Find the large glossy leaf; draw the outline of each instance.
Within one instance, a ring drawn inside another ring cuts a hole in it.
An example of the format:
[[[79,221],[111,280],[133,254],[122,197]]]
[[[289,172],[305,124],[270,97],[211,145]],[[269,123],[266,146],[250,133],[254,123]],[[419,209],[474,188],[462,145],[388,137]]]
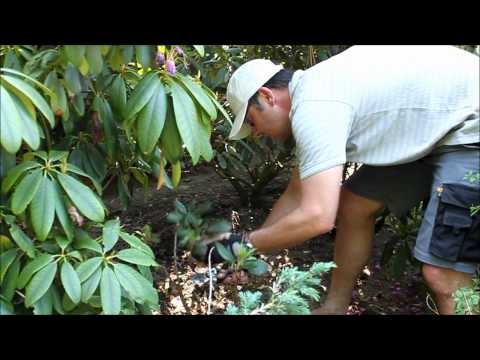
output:
[[[14,154],[20,149],[22,139],[23,123],[20,117],[20,115],[13,99],[11,95],[6,88],[0,85],[0,142],[7,152]]]
[[[57,177],[61,185],[69,197],[81,213],[92,221],[103,222],[105,214],[103,206],[91,190],[91,189],[81,183],[77,180],[70,176],[59,173]]]
[[[136,302],[141,303],[147,302],[154,303],[158,302],[158,296],[156,292],[151,283],[148,282],[139,272],[135,271],[132,267],[122,264],[114,264],[114,270],[118,280],[119,280],[120,284],[129,294]]]
[[[193,45],[193,46],[198,53],[201,57],[204,57],[205,53],[205,50],[203,45]]]
[[[62,266],[60,275],[62,284],[65,290],[72,302],[76,304],[80,302],[81,296],[81,287],[80,280],[77,273],[71,264],[67,261],[65,261]]]
[[[56,181],[52,181],[53,193],[53,199],[55,206],[55,212],[64,231],[66,235],[69,240],[73,240],[74,236],[74,230],[72,222],[70,217],[67,212],[64,201],[62,192],[59,185]]]
[[[87,260],[79,265],[76,270],[77,273],[82,284],[85,281],[97,270],[104,260],[104,258],[99,256]]]
[[[191,80],[189,77],[179,74],[178,73],[177,77],[188,90],[189,92],[206,112],[209,116],[211,121],[212,120],[216,119],[217,115],[217,111],[215,105],[211,100],[211,99],[203,89],[200,85]]]
[[[145,71],[150,67],[154,56],[153,47],[150,45],[135,45],[136,58],[138,63],[140,63]]]
[[[11,302],[14,296],[20,269],[20,257],[17,257],[15,261],[11,265],[5,275],[1,286],[1,290],[0,294],[8,301]]]
[[[107,252],[111,250],[117,242],[119,238],[120,230],[120,223],[118,219],[114,219],[116,220],[110,220],[105,223],[103,227],[103,237],[104,251]]]
[[[82,89],[81,85],[81,81],[80,74],[76,67],[71,64],[69,64],[66,69],[64,75],[65,83],[66,87],[71,93],[76,94],[80,93]]]
[[[57,262],[51,262],[42,269],[35,274],[30,282],[26,287],[25,300],[25,306],[30,307],[37,301],[47,292],[51,285],[55,277],[57,270]]]
[[[225,119],[231,124],[232,124],[231,118],[223,106],[219,103],[215,94],[206,86],[202,84],[201,85],[202,87],[210,97],[210,98],[214,104],[220,112]]]
[[[197,163],[201,154],[205,151],[205,147],[208,146],[210,140],[209,135],[199,118],[194,102],[182,87],[174,82],[171,82],[171,92],[176,122],[179,132],[184,143],[192,158],[193,165]]]
[[[164,86],[160,83],[155,93],[145,107],[139,112],[137,122],[137,132],[140,149],[146,154],[150,154],[156,146],[162,132],[164,126],[167,109],[167,97]]]
[[[149,72],[142,78],[136,86],[129,99],[127,103],[126,108],[125,120],[129,121],[131,119],[145,106],[155,93],[160,85],[160,80],[155,72]]]
[[[51,288],[45,292],[45,293],[33,306],[34,310],[33,311],[35,315],[51,315],[53,310],[53,300]]]
[[[107,166],[105,160],[105,158],[93,144],[87,143],[84,148],[86,153],[85,154],[86,156],[85,161],[90,163],[91,168],[96,175],[96,178],[101,182],[103,181],[106,175],[107,170]]]
[[[120,237],[132,247],[141,251],[142,251],[153,259],[155,257],[153,252],[150,247],[143,242],[135,236],[124,232],[120,232]]]
[[[85,54],[86,46],[84,45],[65,45],[65,50],[69,61],[76,66],[79,67],[81,66]]]
[[[118,252],[117,257],[117,258],[130,263],[147,266],[158,266],[158,263],[155,262],[155,260],[144,252],[140,250],[134,249],[126,249]]]
[[[32,86],[25,82],[12,76],[6,75],[2,75],[0,77],[28,97],[32,102],[48,120],[52,128],[55,126],[54,116],[50,108],[47,103],[43,98]]]
[[[49,290],[51,293],[53,305],[53,307],[57,313],[61,314],[65,314],[65,310],[63,307],[62,301],[59,290],[58,289],[55,283],[53,283]]]
[[[95,188],[98,194],[102,195],[102,188],[98,181],[96,180],[86,173],[81,169],[73,164],[67,164],[67,170],[68,172],[72,172],[78,175],[80,175],[86,177],[91,181]]]
[[[37,163],[32,161],[24,161],[18,165],[8,171],[4,180],[3,178],[1,191],[6,194],[10,189],[16,182],[25,171],[41,166]]]
[[[122,116],[122,118],[125,113],[127,96],[126,95],[126,89],[124,81],[121,75],[117,75],[113,81],[111,86],[109,90],[109,96],[111,105],[116,114]]]
[[[33,229],[37,237],[40,241],[44,241],[47,237],[53,224],[55,213],[55,191],[51,181],[48,176],[43,176],[39,186],[32,200],[30,208],[31,221],[33,226]]]
[[[40,144],[41,129],[36,121],[36,115],[35,108],[30,100],[22,93],[16,89],[10,86],[9,89],[11,92],[11,97],[14,102],[21,120],[22,126],[22,136],[26,143],[34,150],[38,148]]]
[[[86,281],[82,283],[82,288],[81,293],[82,291],[81,301],[85,303],[89,300],[94,293],[98,287],[100,280],[102,276],[102,268],[98,267],[94,272]]]
[[[100,293],[102,306],[104,314],[109,315],[116,315],[120,313],[121,307],[121,290],[120,285],[117,279],[115,274],[108,266],[103,269],[100,285]]]
[[[88,249],[94,251],[98,253],[102,253],[102,249],[100,245],[89,236],[87,232],[82,229],[76,229],[75,232],[75,239],[73,244],[74,248],[79,249]]]
[[[17,255],[17,250],[15,249],[11,249],[1,254],[0,255],[0,283],[2,282],[7,271],[9,267],[13,262],[15,259]]]
[[[110,159],[115,159],[116,155],[117,139],[117,129],[115,121],[113,117],[112,110],[109,103],[105,99],[100,97],[96,97],[94,101],[94,108],[98,113],[101,121],[103,125],[105,138],[105,142],[107,154]],[[125,104],[122,105],[125,106]]]
[[[27,206],[32,200],[36,193],[40,185],[42,178],[42,170],[38,169],[26,175],[20,182],[13,193],[12,198],[12,202],[11,209],[14,214],[19,214],[23,212]]]
[[[31,261],[23,268],[19,276],[17,283],[17,287],[20,289],[24,288],[30,280],[34,274],[42,269],[54,260],[53,256],[49,254],[42,254]]]
[[[33,244],[33,242],[17,225],[13,224],[10,228],[10,233],[12,237],[12,238],[19,247],[22,250],[31,258],[35,258],[35,248]]]
[[[173,111],[173,107],[169,104],[164,126],[160,140],[160,146],[165,157],[170,163],[174,163],[180,160],[183,154],[182,141],[176,122]]]
[[[85,57],[88,63],[90,72],[94,75],[96,76],[100,74],[102,70],[103,66],[103,60],[101,52],[101,49],[99,45],[87,45],[86,48],[86,52]]]

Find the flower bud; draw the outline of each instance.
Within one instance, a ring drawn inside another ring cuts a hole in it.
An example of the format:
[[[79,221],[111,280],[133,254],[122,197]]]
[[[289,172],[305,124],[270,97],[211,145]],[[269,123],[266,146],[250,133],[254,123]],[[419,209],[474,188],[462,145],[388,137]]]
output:
[[[170,74],[174,75],[176,73],[176,69],[175,64],[173,60],[167,60],[166,65],[167,70]]]
[[[184,53],[181,47],[177,46],[176,45],[175,49],[177,53],[179,56],[183,56],[184,54]]]
[[[159,52],[157,52],[156,55],[155,60],[158,65],[163,65],[165,62],[165,55],[163,53]]]

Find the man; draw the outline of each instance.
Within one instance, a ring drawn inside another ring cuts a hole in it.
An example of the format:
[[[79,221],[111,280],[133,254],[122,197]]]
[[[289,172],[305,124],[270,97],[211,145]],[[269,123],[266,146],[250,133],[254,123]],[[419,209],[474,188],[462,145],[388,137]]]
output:
[[[304,71],[289,71],[267,60],[252,60],[238,68],[228,84],[227,98],[236,117],[229,138],[240,139],[251,133],[284,140],[294,136],[298,165],[285,192],[276,203],[262,227],[247,234],[224,234],[218,238],[232,248],[239,240],[250,244],[261,253],[298,245],[311,238],[328,232],[337,225],[334,260],[338,267],[333,271],[331,285],[324,305],[314,314],[345,314],[350,302],[356,278],[368,261],[371,252],[376,215],[387,206],[395,215],[402,215],[422,200],[430,198],[416,242],[414,256],[422,262],[424,279],[433,292],[440,314],[454,313],[453,291],[469,285],[480,261],[480,232],[479,215],[470,216],[469,206],[480,203],[479,186],[463,180],[468,171],[479,172],[479,166],[479,60],[477,56],[452,46],[355,46]],[[343,166],[347,161],[364,164],[345,184],[341,185]]]

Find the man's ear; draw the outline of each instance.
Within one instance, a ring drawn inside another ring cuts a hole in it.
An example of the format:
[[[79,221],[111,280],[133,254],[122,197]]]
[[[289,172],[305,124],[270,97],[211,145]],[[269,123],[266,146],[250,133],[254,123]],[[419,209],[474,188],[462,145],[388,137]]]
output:
[[[269,88],[265,87],[261,87],[258,91],[259,95],[264,98],[265,102],[271,106],[273,106],[276,102],[276,98],[274,92]]]

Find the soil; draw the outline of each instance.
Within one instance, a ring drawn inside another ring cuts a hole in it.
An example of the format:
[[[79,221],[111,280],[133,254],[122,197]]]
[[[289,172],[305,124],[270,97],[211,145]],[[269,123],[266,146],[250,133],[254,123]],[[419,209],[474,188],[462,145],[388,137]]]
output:
[[[159,242],[150,244],[154,250],[157,262],[162,265],[154,270],[154,280],[159,292],[161,308],[158,314],[170,315],[177,314],[207,314],[209,290],[208,277],[208,267],[193,260],[188,254],[179,249],[174,257],[174,241],[175,225],[166,221],[166,217],[174,208],[174,202],[176,195],[182,203],[187,203],[194,199],[198,202],[210,201],[214,210],[213,217],[232,220],[233,229],[251,230],[261,225],[267,216],[274,202],[285,188],[289,177],[288,170],[281,174],[267,187],[259,209],[241,205],[239,196],[227,180],[223,179],[210,167],[200,166],[183,173],[181,184],[176,192],[165,187],[158,191],[152,187],[146,195],[140,188],[135,192],[128,211],[122,211],[119,199],[113,199],[107,202],[113,216],[119,216],[126,231],[141,231],[145,225],[150,225],[153,233],[161,237]],[[403,314],[433,314],[426,302],[427,293],[418,268],[413,266],[407,266],[400,280],[393,278],[387,268],[380,266],[384,243],[396,235],[386,224],[375,237],[373,255],[370,262],[359,277],[348,314],[353,315],[380,314],[384,315]],[[248,290],[255,291],[264,289],[272,284],[274,278],[284,266],[296,266],[301,269],[308,269],[312,263],[320,261],[333,261],[334,239],[328,234],[309,240],[300,246],[260,256],[271,265],[271,270],[267,275],[259,277],[250,276],[247,284],[237,285],[214,284],[210,313],[222,314],[229,303],[238,303],[238,292]],[[329,277],[327,273],[322,284],[328,288]],[[321,300],[319,304],[312,304],[312,309],[320,306]],[[326,291],[322,291],[322,300]],[[217,265],[219,272],[222,265]]]

